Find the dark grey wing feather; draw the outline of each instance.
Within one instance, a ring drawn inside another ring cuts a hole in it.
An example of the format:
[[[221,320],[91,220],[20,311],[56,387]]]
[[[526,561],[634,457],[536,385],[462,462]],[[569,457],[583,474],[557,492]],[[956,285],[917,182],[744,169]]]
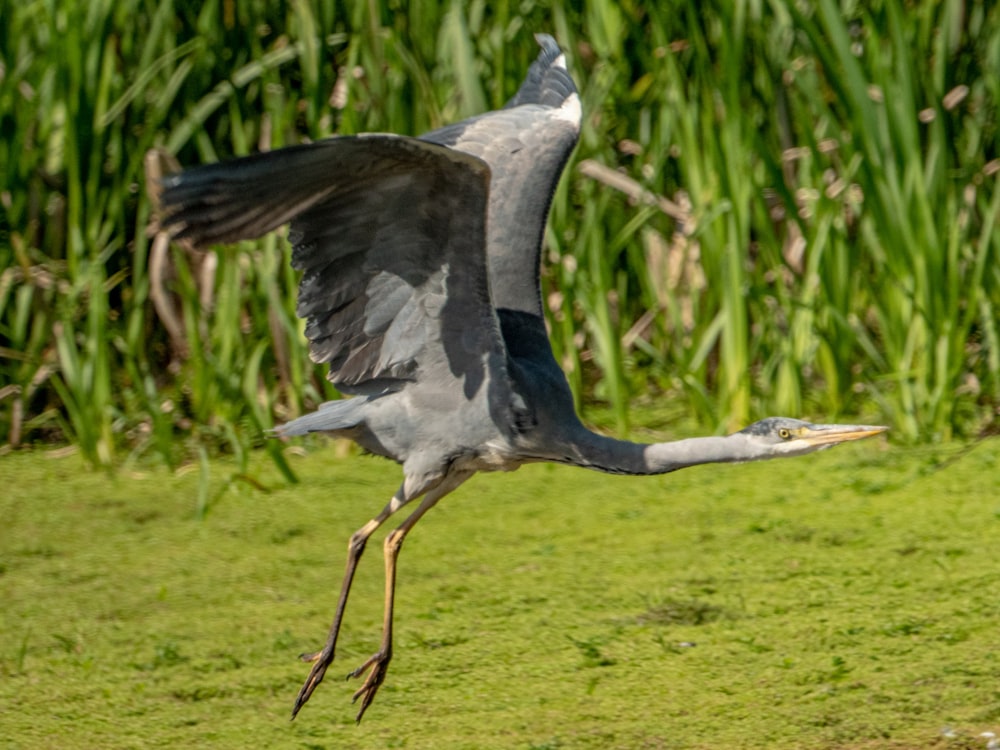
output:
[[[484,243],[489,173],[487,164],[466,154],[410,138],[386,134],[335,138],[190,170],[166,179],[162,195],[165,211],[163,223],[175,236],[201,246],[256,237],[290,221],[294,267],[302,271],[297,312],[307,320],[306,332],[314,361],[330,363],[330,380],[343,392],[368,394],[394,389],[415,378],[422,367],[438,370],[460,380],[469,399],[504,360],[499,325],[489,294]]]
[[[558,109],[571,94],[576,93],[576,88],[566,69],[564,54],[554,38],[547,34],[536,34],[535,38],[541,48],[541,52],[531,66],[516,94],[504,107],[509,108],[525,104],[539,104]]]
[[[581,117],[579,96],[565,65],[565,57],[553,38],[547,35],[536,35],[542,49],[519,90],[504,109],[484,114],[425,134],[421,139],[449,146],[480,158],[489,163],[491,174],[487,246],[491,294],[496,307],[543,316],[539,284],[540,250],[551,200],[564,167],[578,139]]]
[[[198,167],[164,179],[161,201],[168,212],[162,222],[170,231],[174,238],[188,240],[199,247],[258,237],[288,222],[295,216],[324,198],[332,185],[325,173],[327,165],[313,158],[315,144],[296,146],[226,162]],[[295,170],[275,168],[278,161],[283,165],[294,165]]]

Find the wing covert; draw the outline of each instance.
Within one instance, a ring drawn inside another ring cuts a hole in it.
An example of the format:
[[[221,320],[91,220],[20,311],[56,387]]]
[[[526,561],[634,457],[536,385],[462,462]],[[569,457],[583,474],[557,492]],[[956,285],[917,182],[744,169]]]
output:
[[[485,160],[491,171],[487,247],[490,289],[495,307],[543,316],[539,283],[540,251],[551,200],[565,165],[578,140],[581,120],[580,96],[566,68],[564,54],[551,36],[540,34],[535,36],[542,49],[517,93],[503,109],[477,116],[422,135],[423,140],[445,145]]]

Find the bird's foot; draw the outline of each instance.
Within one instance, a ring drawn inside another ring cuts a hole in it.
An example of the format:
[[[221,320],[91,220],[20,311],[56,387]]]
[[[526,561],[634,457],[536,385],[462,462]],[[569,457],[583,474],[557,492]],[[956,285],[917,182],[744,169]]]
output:
[[[300,655],[300,660],[314,664],[296,699],[292,712],[293,719],[309,699],[322,680],[334,657],[333,649],[325,648],[319,652]]]
[[[360,677],[368,669],[368,673],[363,684],[354,694],[351,702],[356,702],[361,698],[361,706],[355,721],[360,722],[365,712],[374,699],[375,695],[385,678],[391,658],[391,649],[383,648],[369,658],[360,666],[348,675],[347,679]]]

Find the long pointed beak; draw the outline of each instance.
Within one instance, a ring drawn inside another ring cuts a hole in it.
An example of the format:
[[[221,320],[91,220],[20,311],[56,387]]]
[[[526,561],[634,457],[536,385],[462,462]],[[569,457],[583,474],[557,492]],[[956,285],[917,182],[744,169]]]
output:
[[[812,446],[827,446],[869,437],[886,432],[890,428],[886,426],[854,425],[811,425],[802,429],[796,438]]]

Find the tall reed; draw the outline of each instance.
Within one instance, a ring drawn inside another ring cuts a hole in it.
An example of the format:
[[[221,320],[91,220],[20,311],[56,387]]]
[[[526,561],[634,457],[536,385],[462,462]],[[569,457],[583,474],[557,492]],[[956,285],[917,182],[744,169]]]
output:
[[[622,428],[635,398],[680,398],[683,413],[723,430],[769,411],[818,417],[854,414],[890,421],[901,440],[934,440],[973,433],[996,422],[1000,390],[997,121],[1000,9],[958,0],[910,4],[888,0],[857,6],[822,0],[813,7],[781,0],[636,5],[597,0],[560,6],[430,2],[401,11],[373,0],[271,4],[245,0],[203,5],[136,1],[0,2],[0,392],[0,430],[9,445],[63,435],[97,464],[114,465],[126,452],[177,464],[208,448],[245,456],[271,425],[336,395],[307,356],[294,308],[295,279],[283,238],[198,253],[148,237],[147,151],[188,165],[340,133],[375,131],[416,133],[506,102],[537,51],[531,31],[556,32],[580,85],[586,118],[579,148],[554,199],[543,280],[555,348],[583,408],[604,400]],[[283,466],[280,444],[262,441]]]

